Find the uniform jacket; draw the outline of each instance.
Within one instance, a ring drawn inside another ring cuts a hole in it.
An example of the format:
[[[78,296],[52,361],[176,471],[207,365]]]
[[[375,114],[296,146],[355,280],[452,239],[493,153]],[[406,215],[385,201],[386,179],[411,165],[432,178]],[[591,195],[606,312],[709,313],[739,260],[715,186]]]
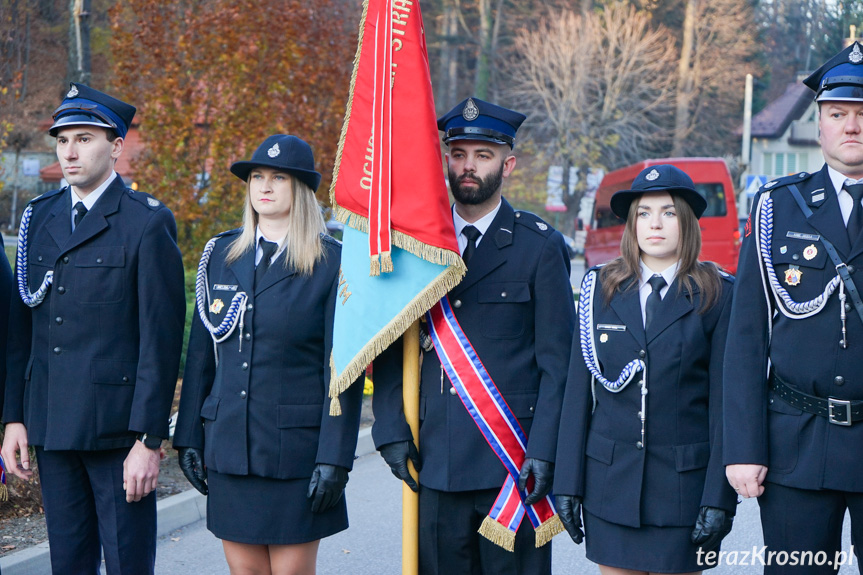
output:
[[[815,298],[837,274],[820,238],[832,241],[859,290],[863,283],[863,238],[850,245],[835,192],[825,167],[814,174],[801,173],[769,183],[756,196],[741,250],[726,360],[726,385],[725,463],[763,464],[768,467],[767,481],[805,489],[828,489],[863,492],[863,422],[846,427],[829,423],[827,419],[790,406],[771,392],[768,377],[768,354],[775,374],[790,386],[813,396],[863,401],[863,323],[852,305],[846,308],[847,350],[840,347],[842,325],[838,288],[821,311],[807,319],[790,319],[781,313],[774,316],[771,342],[768,329],[774,303],[771,291],[769,307],[761,277],[761,260],[756,248],[755,209],[762,195],[769,192],[774,204],[773,235],[770,248],[778,280],[797,303]],[[795,183],[814,214],[807,219],[792,198],[788,183]],[[800,273],[799,285],[788,285],[785,271],[796,265]]]
[[[735,513],[735,494],[725,479],[721,446],[723,357],[731,308],[732,278],[724,275],[719,301],[705,313],[699,313],[701,297],[697,287],[679,292],[679,280],[672,282],[654,319],[645,334],[638,290],[633,281],[605,306],[601,293],[601,282],[597,279],[594,289],[593,326],[597,357],[604,377],[614,382],[626,364],[640,357],[645,362],[647,375],[646,430],[643,444],[641,433],[641,372],[622,391],[613,394],[596,381],[594,409],[591,376],[582,357],[580,334],[574,337],[559,437],[554,493],[582,496],[585,509],[604,520],[623,525],[694,526],[700,506],[711,506]]]
[[[37,291],[47,271],[54,270],[54,279],[42,304],[30,309],[15,292],[10,311],[12,334],[9,342],[7,383],[3,421],[25,423],[30,444],[50,449],[96,450],[132,446],[137,432],[168,438],[168,420],[178,373],[185,312],[183,266],[176,240],[176,225],[171,211],[147,194],[127,189],[118,175],[72,233],[70,188],[50,192],[33,200],[27,250],[30,292]]]
[[[7,328],[9,313],[8,315],[10,301],[13,291],[13,286],[14,282],[10,265],[4,254],[0,258],[0,310],[3,310],[0,314],[0,413],[2,413],[3,402],[3,398],[5,387],[6,364]],[[2,236],[0,236],[0,249],[5,249],[4,246]]]
[[[227,248],[239,233],[238,229],[219,236],[207,269],[211,303],[221,299],[225,306],[217,312],[209,311],[210,323],[220,325],[236,292],[245,292],[249,296],[242,332],[238,326],[228,339],[218,345],[218,368],[214,356],[213,342],[196,309],[188,349],[174,445],[203,449],[206,466],[220,473],[261,476],[284,479],[310,477],[317,462],[352,468],[360,416],[362,384],[355,382],[341,398],[342,416],[329,416],[329,363],[341,248],[340,243],[326,235],[323,239],[325,256],[307,277],[285,267],[285,251],[271,264],[260,285],[254,288],[255,250],[250,250],[230,266],[225,260]]]
[[[559,417],[574,322],[573,297],[569,278],[570,266],[562,236],[530,212],[517,212],[503,199],[500,210],[473,255],[466,276],[448,295],[459,323],[508,404],[528,435],[527,457],[554,462]],[[440,362],[434,350],[423,354],[421,371],[419,451],[423,462],[420,484],[442,491],[460,491],[501,487],[506,476],[505,469],[490,448],[446,377],[442,379]],[[375,385],[373,438],[377,446],[412,438],[404,419],[401,386],[401,344],[392,346],[375,361]]]

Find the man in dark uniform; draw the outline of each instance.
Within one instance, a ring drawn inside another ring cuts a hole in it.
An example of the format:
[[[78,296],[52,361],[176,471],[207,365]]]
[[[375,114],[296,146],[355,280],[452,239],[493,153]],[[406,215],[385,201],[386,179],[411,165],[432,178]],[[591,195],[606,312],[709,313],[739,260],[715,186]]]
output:
[[[520,479],[521,491],[528,505],[542,500],[551,488],[561,403],[567,371],[574,319],[569,260],[562,236],[533,214],[514,210],[501,195],[502,183],[514,170],[517,160],[511,152],[523,115],[470,97],[437,121],[449,150],[446,156],[451,190],[454,198],[453,215],[458,241],[469,271],[460,284],[447,295],[457,322],[528,438]],[[514,540],[514,554],[477,535],[508,474],[467,410],[427,337],[424,337],[420,395],[420,449],[423,469],[419,476],[420,572],[426,574],[474,573],[501,574],[538,574],[551,572],[551,545],[537,548],[531,522],[524,518]],[[396,476],[418,490],[405,465],[409,457],[417,464],[419,459],[403,414],[401,382],[401,345],[398,341],[375,361],[374,442]]]
[[[863,227],[863,132],[863,49],[856,41],[817,70],[804,83],[816,92],[822,151],[827,163],[818,173],[801,173],[771,181],[758,192],[744,232],[726,353],[724,455],[728,480],[742,497],[758,497],[766,552],[811,553],[815,558],[798,567],[773,563],[765,568],[766,573],[832,573],[837,567],[819,559],[834,561],[840,548],[843,517],[850,510],[854,547],[863,548],[863,318],[859,289],[863,286],[863,237],[860,232]]]
[[[74,83],[55,114],[49,133],[56,138],[57,155],[68,186],[33,199],[22,216],[17,272],[20,286],[9,312],[15,336],[10,339],[3,420],[6,424],[2,455],[12,473],[23,480],[31,477],[28,445],[36,448],[54,574],[98,573],[103,550],[108,574],[154,573],[156,531],[156,489],[162,439],[167,438],[169,414],[177,378],[185,311],[183,270],[172,212],[150,195],[128,189],[114,170],[136,108],[84,85]]]
[[[5,248],[2,236],[0,236],[0,251],[4,252],[0,256],[0,413],[2,413],[3,399],[3,392],[5,388],[6,362],[6,354],[9,304],[13,289],[13,276],[9,262],[5,254]]]

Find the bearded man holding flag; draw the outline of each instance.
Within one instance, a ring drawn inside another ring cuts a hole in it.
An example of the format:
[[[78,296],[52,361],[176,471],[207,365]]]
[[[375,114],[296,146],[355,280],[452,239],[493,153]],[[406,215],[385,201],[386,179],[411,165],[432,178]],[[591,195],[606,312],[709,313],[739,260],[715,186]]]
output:
[[[562,235],[532,213],[515,210],[501,195],[504,180],[512,174],[517,161],[512,152],[516,133],[525,115],[470,97],[437,121],[449,149],[446,158],[450,186],[455,202],[451,210],[458,245],[468,271],[462,280],[427,313],[422,329],[419,452],[405,419],[402,395],[402,345],[399,339],[375,360],[374,442],[395,475],[419,493],[419,567],[422,574],[476,573],[521,575],[551,573],[551,538],[562,530],[551,497],[558,426],[574,322],[574,308],[570,280],[570,264]],[[407,470],[408,458],[421,470],[418,486]]]

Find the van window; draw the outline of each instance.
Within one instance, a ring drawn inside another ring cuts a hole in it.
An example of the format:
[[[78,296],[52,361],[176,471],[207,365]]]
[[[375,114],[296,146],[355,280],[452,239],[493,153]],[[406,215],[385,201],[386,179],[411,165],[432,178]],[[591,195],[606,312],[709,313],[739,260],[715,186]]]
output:
[[[707,207],[702,217],[718,217],[727,215],[727,206],[724,186],[719,183],[697,183],[695,186],[696,190],[704,196],[707,201]]]
[[[609,227],[622,225],[624,221],[614,214],[609,206],[597,207],[596,216],[595,228],[599,229]]]

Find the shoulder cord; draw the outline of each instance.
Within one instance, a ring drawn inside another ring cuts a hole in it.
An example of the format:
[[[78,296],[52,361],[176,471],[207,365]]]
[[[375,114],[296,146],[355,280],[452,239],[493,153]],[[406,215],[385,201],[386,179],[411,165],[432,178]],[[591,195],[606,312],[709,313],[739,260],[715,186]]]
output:
[[[592,375],[591,389],[593,397],[594,409],[596,405],[595,382],[599,381],[604,388],[613,393],[618,393],[625,389],[639,371],[643,372],[641,382],[641,410],[638,414],[642,425],[641,430],[642,446],[645,440],[646,420],[647,372],[645,362],[639,358],[628,363],[622,370],[617,380],[613,382],[604,377],[598,365],[593,326],[593,289],[595,285],[597,275],[597,271],[590,271],[585,276],[582,282],[579,300],[579,324],[582,353],[585,364]]]
[[[34,293],[29,292],[28,281],[28,261],[27,257],[28,251],[27,245],[28,237],[29,225],[32,214],[32,205],[28,205],[22,216],[17,242],[17,251],[16,260],[18,291],[22,300],[27,306],[32,308],[37,306],[42,303],[47,294],[48,289],[53,282],[53,269],[46,272],[41,285],[38,290]]]
[[[779,282],[773,266],[771,248],[773,225],[773,199],[763,194],[758,207],[759,241],[759,249],[768,278],[768,282],[776,298],[777,302],[783,304],[777,306],[782,313],[791,319],[804,319],[816,314],[823,309],[829,298],[840,284],[840,278],[838,274],[828,282],[822,294],[807,302],[796,302]],[[844,285],[840,289],[840,297],[844,299]]]
[[[248,297],[246,292],[238,292],[234,295],[224,318],[219,326],[215,326],[210,322],[207,314],[210,302],[210,296],[208,287],[208,274],[207,270],[211,254],[215,246],[217,238],[213,237],[206,245],[201,257],[197,271],[195,291],[196,295],[196,303],[200,318],[213,339],[216,359],[216,365],[218,365],[218,351],[217,344],[222,342],[229,338],[239,323],[240,329],[239,348],[242,352],[242,332],[244,324],[244,318]]]

